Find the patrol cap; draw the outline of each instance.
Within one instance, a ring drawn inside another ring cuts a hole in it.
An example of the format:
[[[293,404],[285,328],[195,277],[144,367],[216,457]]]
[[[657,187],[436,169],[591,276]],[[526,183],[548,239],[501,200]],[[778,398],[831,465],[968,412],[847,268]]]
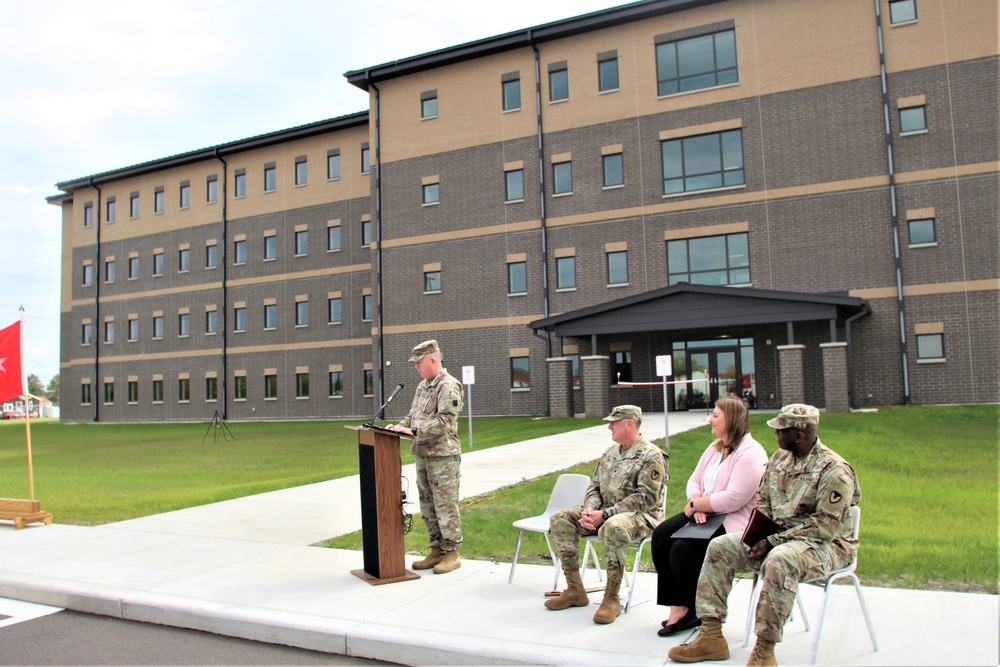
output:
[[[614,408],[609,416],[605,417],[602,421],[612,422],[624,419],[630,419],[641,423],[642,417],[642,411],[640,407],[633,405],[622,405]]]
[[[411,362],[416,362],[428,355],[441,351],[436,340],[430,339],[419,344],[412,349],[412,355],[408,361]]]
[[[768,426],[777,429],[793,428],[800,429],[814,428],[818,426],[820,414],[818,409],[813,406],[799,403],[787,405],[781,408],[778,415],[773,419],[766,422]]]

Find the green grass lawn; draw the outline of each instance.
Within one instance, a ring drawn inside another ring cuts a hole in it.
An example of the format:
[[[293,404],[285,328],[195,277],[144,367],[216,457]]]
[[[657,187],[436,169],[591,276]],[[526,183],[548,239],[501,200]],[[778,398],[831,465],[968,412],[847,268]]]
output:
[[[863,490],[862,545],[858,572],[867,585],[998,592],[998,422],[1000,410],[997,406],[922,407],[883,407],[876,413],[824,414],[819,437],[854,466]],[[91,524],[116,521],[355,474],[357,470],[356,434],[339,422],[230,423],[235,440],[215,439],[205,424],[117,425],[32,423],[35,496],[59,523]],[[542,512],[557,473],[466,500],[463,509],[464,557],[510,562],[516,536],[512,521]],[[474,419],[474,441],[476,450],[601,423],[597,420],[555,420],[514,417]],[[0,497],[28,498],[27,470],[23,421],[0,423]],[[671,477],[667,515],[680,511],[687,479],[711,437],[708,425],[671,438]],[[519,562],[548,563],[545,543],[540,534],[526,534]],[[752,431],[770,454],[776,447],[773,431],[763,424],[771,415],[752,415]],[[408,552],[420,554],[426,547],[426,534],[417,516],[406,542]],[[324,546],[358,549],[362,542],[359,532],[324,542]],[[458,429],[467,452],[468,425],[463,418]],[[592,473],[593,461],[571,472]],[[404,451],[404,464],[413,459]]]

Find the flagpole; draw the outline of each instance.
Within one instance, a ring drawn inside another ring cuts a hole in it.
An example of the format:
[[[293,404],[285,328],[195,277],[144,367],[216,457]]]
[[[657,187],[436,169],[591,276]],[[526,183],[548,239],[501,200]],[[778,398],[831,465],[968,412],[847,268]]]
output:
[[[22,397],[25,405],[25,416],[27,460],[29,483],[29,499],[34,501],[33,469],[32,460],[31,435],[30,428],[30,395],[25,388],[25,393]],[[21,307],[21,334],[20,338],[21,352],[21,359],[23,365],[24,353],[23,348],[25,339],[24,332],[25,327],[24,310],[23,305]],[[24,368],[22,364],[21,372],[23,377],[24,372]],[[22,387],[26,386],[22,379]]]

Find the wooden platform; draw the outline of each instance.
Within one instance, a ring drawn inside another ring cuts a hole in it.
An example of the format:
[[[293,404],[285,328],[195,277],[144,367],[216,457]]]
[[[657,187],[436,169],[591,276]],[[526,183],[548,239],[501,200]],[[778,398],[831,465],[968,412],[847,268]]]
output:
[[[17,530],[29,524],[42,522],[51,526],[52,514],[40,510],[40,500],[7,499],[0,498],[0,520],[12,520]]]

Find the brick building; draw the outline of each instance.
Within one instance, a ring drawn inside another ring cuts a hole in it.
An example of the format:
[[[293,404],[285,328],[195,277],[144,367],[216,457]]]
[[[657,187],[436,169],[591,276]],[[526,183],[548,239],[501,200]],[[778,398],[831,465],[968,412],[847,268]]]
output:
[[[67,421],[161,420],[318,418],[369,416],[395,383],[418,381],[406,358],[415,343],[437,337],[453,374],[473,366],[476,414],[603,414],[618,400],[662,411],[656,359],[672,360],[671,410],[701,409],[726,392],[764,409],[800,400],[838,411],[873,404],[991,403],[1000,400],[998,340],[998,88],[995,2],[940,0],[647,0],[346,73],[347,81],[371,94],[367,111],[57,184],[51,203],[63,207],[62,415]]]

